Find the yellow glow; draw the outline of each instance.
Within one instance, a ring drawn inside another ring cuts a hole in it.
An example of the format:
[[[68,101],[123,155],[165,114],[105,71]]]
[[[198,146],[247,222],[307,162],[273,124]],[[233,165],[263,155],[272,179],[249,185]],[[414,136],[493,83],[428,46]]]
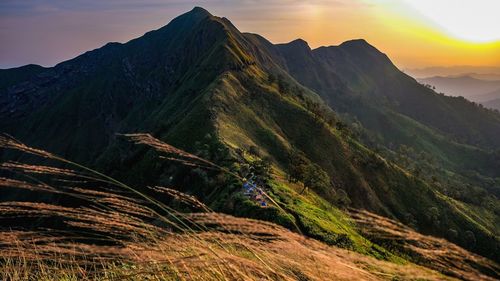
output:
[[[388,55],[399,67],[408,68],[431,66],[446,66],[461,65],[484,66],[500,66],[500,41],[485,43],[478,43],[455,36],[421,14],[417,9],[405,2],[410,0],[319,0],[317,1],[304,1],[293,9],[280,8],[280,12],[272,13],[273,21],[269,21],[262,25],[256,25],[246,29],[261,34],[275,42],[287,42],[299,37],[307,41],[313,47],[337,45],[349,39],[363,38]],[[491,31],[500,32],[500,26],[489,27]],[[442,0],[432,0],[437,3]]]
[[[500,17],[499,13],[500,9],[500,1],[493,0],[469,0],[465,1],[447,0],[403,0],[407,3],[419,13],[451,35],[466,40],[476,42],[488,42],[500,40]]]
[[[500,41],[485,43],[481,43],[465,40],[452,36],[435,26],[433,22],[421,17],[420,15],[407,7],[402,5],[394,5],[395,1],[389,0],[372,0],[379,3],[378,9],[374,14],[388,32],[385,37],[382,36],[380,41],[389,41],[393,44],[387,44],[388,52],[393,55],[397,63],[406,65],[500,65]]]

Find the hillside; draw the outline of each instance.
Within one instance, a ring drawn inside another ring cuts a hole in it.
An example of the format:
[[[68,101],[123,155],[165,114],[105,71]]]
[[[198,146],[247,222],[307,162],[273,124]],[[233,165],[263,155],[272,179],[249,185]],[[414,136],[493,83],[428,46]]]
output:
[[[350,134],[357,137],[362,142],[413,174],[418,176],[440,192],[459,200],[471,203],[476,206],[498,206],[498,181],[498,155],[490,150],[496,150],[500,123],[498,114],[460,98],[447,97],[434,92],[398,70],[391,62],[388,57],[363,40],[355,40],[344,43],[339,46],[324,47],[313,50],[302,40],[274,46],[261,37],[249,33],[247,36],[269,49],[277,61],[298,81],[313,90],[350,125]],[[488,210],[489,217],[498,217],[494,207]],[[482,196],[479,201],[474,202],[468,199],[478,198],[478,192],[489,195]],[[489,222],[490,226],[497,225],[494,219]]]
[[[415,80],[401,72],[392,63],[388,57],[363,40],[352,40],[344,43],[339,46],[323,47],[304,53],[291,51],[289,46],[294,45],[296,41],[276,47],[281,50],[291,74],[301,83],[313,89],[325,99],[335,109],[341,112],[347,112],[352,111],[352,103],[368,103],[367,107],[377,107],[373,110],[386,112],[391,111],[404,115],[440,133],[453,138],[459,142],[477,146],[483,148],[494,148],[498,146],[497,140],[500,130],[499,115],[489,112],[460,99],[441,96],[417,83]],[[338,89],[342,84],[353,93],[345,96],[345,90],[340,93]],[[360,113],[352,113],[359,119],[363,119]],[[324,85],[337,80],[336,85]],[[315,74],[311,80],[311,70]],[[382,132],[380,128],[376,132]]]
[[[2,131],[28,144],[84,164],[121,179],[132,186],[171,186],[200,199],[216,211],[274,222],[329,244],[387,261],[412,260],[356,229],[343,209],[347,207],[366,210],[407,224],[424,234],[440,236],[495,261],[500,259],[498,244],[498,174],[500,163],[490,151],[500,145],[500,115],[461,99],[440,96],[399,71],[387,57],[363,40],[350,41],[336,47],[325,47],[313,50],[301,39],[288,44],[274,45],[258,35],[242,34],[227,19],[213,16],[202,8],[195,8],[161,28],[124,44],[112,43],[51,68],[24,76],[25,81],[5,80],[5,88],[0,90],[0,124]],[[440,184],[398,163],[382,151],[352,132],[350,120],[355,119],[388,150],[394,152],[390,145],[404,145],[436,155],[443,173],[438,175],[441,182],[463,181],[453,175],[466,171],[463,182],[478,184],[481,202],[463,202],[444,193]],[[244,178],[253,174],[276,204],[265,209],[241,194]],[[186,160],[173,159],[157,139],[205,158],[231,173],[220,173],[204,162],[186,167],[177,164]],[[1,160],[34,161],[32,157],[3,149],[0,153]],[[20,200],[48,200],[28,193],[12,191],[5,198]],[[155,136],[135,135],[131,138],[150,147],[130,145],[121,134],[147,132]],[[485,202],[494,206],[487,209]]]

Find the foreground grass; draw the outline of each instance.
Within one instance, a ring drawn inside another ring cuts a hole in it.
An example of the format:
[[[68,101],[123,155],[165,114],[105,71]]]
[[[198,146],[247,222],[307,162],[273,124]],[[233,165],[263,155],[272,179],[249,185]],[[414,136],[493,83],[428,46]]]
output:
[[[0,138],[0,146],[64,164],[64,169],[58,166],[36,165],[13,162],[1,163],[0,168],[7,176],[0,177],[0,187],[24,192],[36,200],[0,202],[0,218],[6,227],[0,228],[0,280],[419,280],[442,280],[451,279],[434,270],[409,263],[384,261],[314,240],[271,223],[214,213],[196,198],[169,188],[157,186],[138,190],[100,173],[40,150],[28,147],[10,138]],[[161,149],[175,160],[190,165],[219,169],[223,168],[145,135],[133,135],[134,140]],[[499,268],[464,251],[455,249],[455,253],[475,259],[476,265],[486,267],[495,274]],[[158,198],[170,198],[194,211],[180,212],[161,202]],[[462,266],[455,258],[449,266],[445,254],[440,261],[459,278]],[[472,280],[489,279],[473,267],[467,267],[466,278]],[[351,236],[356,245],[365,243],[364,239],[349,231],[349,229],[331,229]],[[306,208],[311,213],[310,220],[322,215],[309,210],[314,206],[297,206],[293,208]],[[334,228],[348,223],[344,221],[323,227]],[[431,245],[448,246],[432,240]],[[380,219],[381,225],[390,225],[385,221]],[[19,227],[30,222],[30,227]],[[406,235],[412,230],[404,229]]]
[[[412,264],[401,265],[379,260],[327,245],[291,232],[274,224],[217,214],[192,214],[191,219],[204,226],[211,226],[205,231],[199,232],[196,239],[187,234],[170,235],[157,240],[153,244],[132,242],[125,246],[106,248],[106,254],[115,253],[114,258],[100,259],[98,263],[91,259],[92,251],[104,251],[89,246],[73,243],[74,254],[72,258],[65,258],[60,249],[54,252],[52,259],[46,255],[41,259],[22,258],[22,253],[17,257],[3,258],[0,268],[2,280],[415,280],[419,279],[434,280],[449,279],[434,271]],[[78,252],[89,254],[88,259],[83,258]],[[55,250],[59,245],[53,245]]]

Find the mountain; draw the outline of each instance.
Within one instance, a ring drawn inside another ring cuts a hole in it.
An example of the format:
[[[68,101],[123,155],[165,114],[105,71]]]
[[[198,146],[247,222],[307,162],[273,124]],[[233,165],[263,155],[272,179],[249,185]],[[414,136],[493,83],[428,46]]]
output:
[[[435,77],[424,78],[418,79],[419,82],[436,87],[436,91],[444,93],[447,95],[456,96],[462,96],[472,101],[481,102],[485,101],[483,95],[500,89],[500,80],[483,80],[471,77],[472,76],[446,77],[437,76]]]
[[[448,67],[430,67],[410,69],[405,69],[404,72],[418,79],[427,77],[440,76],[450,77],[469,76],[479,79],[484,80],[500,80],[500,67],[496,66],[452,66]]]
[[[191,12],[175,19],[168,26],[146,34],[142,37],[124,44],[112,43],[51,68],[23,84],[17,84],[1,96],[2,110],[0,114],[3,127],[8,131],[22,119],[27,129],[16,135],[21,139],[29,141],[33,139],[33,145],[43,145],[46,149],[59,152],[69,151],[62,156],[71,155],[72,159],[87,162],[91,159],[95,159],[114,136],[116,132],[142,128],[148,130],[154,121],[156,127],[173,126],[179,118],[197,110],[202,105],[196,101],[201,97],[200,93],[213,82],[214,77],[230,69],[244,67],[250,63],[248,59],[233,51],[237,51],[225,28],[222,20],[208,20],[211,16],[204,10],[196,9]],[[148,120],[154,110],[157,115],[155,120]],[[160,115],[167,113],[168,117],[164,118]],[[161,124],[156,124],[156,120],[162,120]],[[54,119],[62,121],[53,123]]]
[[[475,78],[472,76],[445,77],[437,76],[426,78],[418,79],[419,82],[435,87],[435,90],[452,96],[462,96],[472,101],[482,104],[487,108],[498,109],[498,104],[495,100],[500,99],[500,80],[488,80]]]
[[[462,99],[442,96],[435,93],[398,70],[387,57],[363,40],[353,40],[334,47],[324,47],[313,50],[306,48],[296,48],[297,42],[274,46],[281,55],[280,61],[284,61],[284,67],[298,81],[316,92],[337,112],[349,114],[353,118],[357,120],[374,135],[388,145],[402,144],[412,146],[416,149],[434,152],[444,162],[467,163],[456,159],[449,161],[445,158],[464,153],[482,154],[469,146],[473,145],[485,149],[495,149],[500,144],[495,139],[500,135],[499,115],[482,109]],[[456,149],[456,153],[441,153],[450,149]]]
[[[479,97],[478,98],[483,101],[481,103],[483,104],[488,102],[488,101],[500,98],[500,89],[496,90],[482,95]]]
[[[496,73],[462,73],[464,74],[453,75],[447,76],[450,77],[459,77],[468,76],[476,79],[488,81],[496,81],[500,80],[500,74]]]
[[[215,17],[202,8],[195,8],[163,27],[124,44],[112,43],[50,68],[31,71],[18,79],[6,79],[15,70],[4,70],[0,75],[5,87],[0,90],[0,126],[3,131],[32,146],[41,148],[116,176],[136,186],[170,185],[202,199],[214,209],[235,215],[269,220],[288,227],[295,226],[308,236],[361,253],[389,260],[403,254],[392,251],[391,245],[379,245],[376,238],[364,236],[358,231],[342,208],[364,209],[405,223],[425,234],[440,236],[496,261],[500,260],[498,232],[498,185],[500,158],[491,151],[500,145],[500,115],[477,106],[463,99],[439,95],[398,70],[385,55],[363,40],[348,41],[339,46],[323,47],[313,50],[302,40],[275,45],[258,35],[239,32],[227,18]],[[241,181],[198,168],[179,168],[168,162],[158,162],[155,150],[125,144],[118,134],[147,131],[159,139],[213,161],[235,173],[243,174],[249,169],[257,175],[282,208],[260,208],[252,201],[241,196]],[[436,171],[436,177],[417,171],[425,160],[408,157],[418,167],[411,169],[398,162],[396,152],[404,146],[436,156],[439,162],[429,169]],[[0,159],[32,160],[7,151],[0,151]],[[470,191],[454,187],[455,183],[470,184]],[[356,134],[353,125],[358,127],[360,134]],[[265,167],[272,165],[272,173]]]
[[[7,87],[22,82],[29,80],[38,74],[46,70],[44,67],[37,65],[27,65],[22,67],[7,69],[0,69],[0,90],[6,90]]]
[[[276,46],[286,69],[298,81],[318,93],[332,108],[352,122],[352,129],[361,128],[359,135],[365,135],[366,143],[374,143],[377,150],[388,158],[416,174],[425,174],[430,182],[438,183],[438,190],[455,198],[465,200],[477,196],[468,193],[479,185],[496,194],[496,184],[491,185],[481,180],[473,180],[464,174],[475,174],[484,179],[498,177],[498,166],[495,154],[488,151],[498,148],[496,141],[490,142],[498,137],[499,116],[461,98],[455,98],[437,94],[398,70],[385,55],[363,40],[353,40],[337,46],[325,47],[314,50],[305,47],[297,48],[297,41]],[[401,158],[401,152],[409,149],[410,153],[402,153],[420,164],[408,165],[406,160],[400,161],[391,157],[396,153],[400,154],[395,158]],[[424,164],[417,159],[433,159]],[[465,196],[454,193],[470,194]],[[499,203],[494,199],[494,206]],[[497,224],[491,220],[490,225]]]
[[[497,99],[489,100],[487,101],[482,103],[485,107],[495,109],[500,110],[500,98],[495,98]],[[500,96],[500,90],[496,92],[498,93],[498,96]]]

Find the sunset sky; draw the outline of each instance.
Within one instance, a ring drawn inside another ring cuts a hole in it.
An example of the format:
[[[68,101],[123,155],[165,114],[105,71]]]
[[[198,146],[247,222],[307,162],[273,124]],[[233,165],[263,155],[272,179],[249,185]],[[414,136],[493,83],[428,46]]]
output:
[[[78,55],[85,51],[99,47],[110,41],[125,42],[166,24],[174,17],[189,10],[194,6],[202,6],[215,15],[228,17],[240,30],[260,34],[275,43],[287,42],[300,37],[309,42],[310,46],[337,45],[346,40],[357,38],[363,38],[387,54],[401,69],[431,66],[471,65],[476,66],[500,66],[500,1],[494,0],[316,0],[309,1],[291,0],[212,0],[198,1],[164,0],[124,1],[76,0],[33,0],[23,1],[1,0],[0,5],[0,69],[32,63],[50,66]]]

